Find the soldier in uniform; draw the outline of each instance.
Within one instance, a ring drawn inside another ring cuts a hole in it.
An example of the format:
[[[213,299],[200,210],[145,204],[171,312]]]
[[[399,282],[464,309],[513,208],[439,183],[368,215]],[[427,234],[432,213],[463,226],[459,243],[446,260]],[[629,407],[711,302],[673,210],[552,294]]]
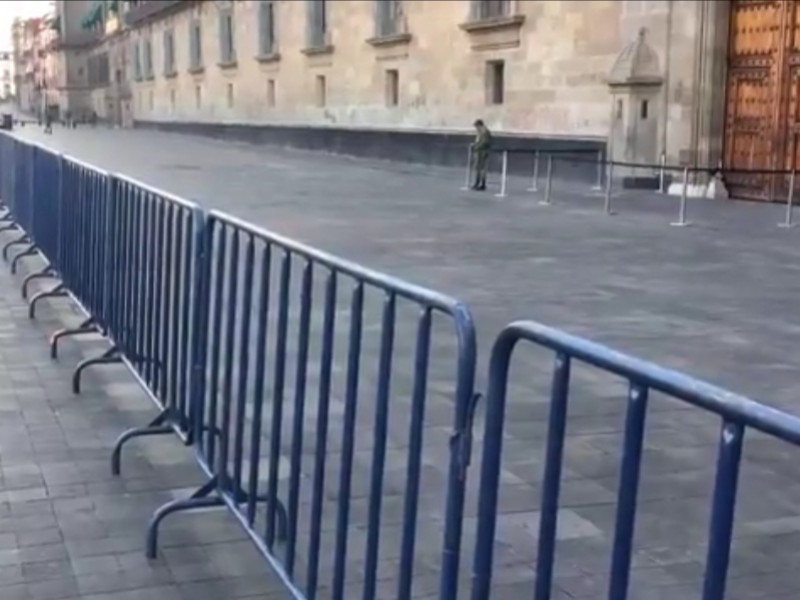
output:
[[[476,190],[486,190],[486,179],[492,139],[491,132],[481,119],[474,121],[474,126],[477,132],[476,140],[471,144],[473,160],[473,171],[475,179],[471,189]]]

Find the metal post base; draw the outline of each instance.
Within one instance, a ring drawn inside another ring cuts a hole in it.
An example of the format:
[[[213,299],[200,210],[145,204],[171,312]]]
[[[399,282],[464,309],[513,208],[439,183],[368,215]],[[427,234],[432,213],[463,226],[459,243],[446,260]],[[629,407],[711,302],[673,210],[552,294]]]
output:
[[[96,333],[100,332],[95,323],[94,318],[90,317],[85,320],[77,327],[58,330],[51,335],[50,346],[51,350],[50,354],[52,359],[57,359],[58,355],[58,344],[60,339],[64,337],[85,334]],[[39,295],[32,300],[32,303],[36,301]]]
[[[688,227],[692,225],[692,223],[688,221],[680,221],[678,222],[672,222],[671,221],[670,226],[679,227]]]
[[[173,432],[173,426],[166,424],[169,419],[171,411],[164,410],[146,426],[130,429],[122,433],[115,443],[111,456],[111,471],[113,475],[119,476],[121,472],[121,456],[123,447],[126,442],[132,439],[139,437],[168,434]]]
[[[23,299],[27,299],[28,295],[28,287],[31,282],[37,279],[46,278],[51,278],[56,276],[55,272],[52,267],[48,265],[41,270],[27,275],[23,281],[21,287],[21,294]]]
[[[5,244],[2,249],[2,254],[3,260],[8,261],[8,251],[12,246],[30,243],[30,241],[27,234],[23,233],[20,237],[10,241]]]
[[[12,274],[16,274],[18,264],[21,259],[26,257],[35,255],[38,253],[38,249],[35,244],[31,244],[28,248],[16,255],[14,257],[11,262],[10,269]]]
[[[122,358],[119,354],[117,347],[115,346],[106,351],[100,357],[86,359],[80,362],[75,369],[72,379],[72,390],[75,395],[80,394],[81,388],[81,377],[84,370],[89,367],[94,365],[111,364],[117,364],[122,362]]]
[[[47,298],[66,297],[67,295],[66,286],[62,283],[49,290],[40,292],[33,296],[29,304],[29,308],[28,313],[29,319],[34,319],[36,307],[39,301]]]
[[[781,222],[776,225],[780,228],[789,229],[790,229],[794,228],[796,224],[792,223]]]

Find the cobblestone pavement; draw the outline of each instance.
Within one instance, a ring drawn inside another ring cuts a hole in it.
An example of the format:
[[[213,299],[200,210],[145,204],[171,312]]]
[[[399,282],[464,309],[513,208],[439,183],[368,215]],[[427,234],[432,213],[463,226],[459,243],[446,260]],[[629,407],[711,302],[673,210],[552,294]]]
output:
[[[798,389],[796,299],[800,291],[798,230],[778,230],[781,207],[740,203],[691,202],[689,217],[694,227],[669,227],[677,214],[677,199],[625,192],[614,196],[615,218],[602,215],[602,197],[570,183],[566,172],[555,186],[552,207],[539,206],[523,180],[512,179],[507,199],[459,191],[463,174],[456,170],[358,160],[321,154],[237,145],[206,139],[139,131],[77,129],[43,136],[38,128],[24,127],[18,133],[106,169],[118,171],[324,249],[464,299],[473,308],[479,328],[481,388],[491,340],[505,323],[517,318],[533,318],[706,379],[794,413]],[[718,421],[691,408],[655,397],[648,422],[631,596],[632,600],[679,600],[699,597]],[[601,599],[606,593],[623,413],[624,386],[594,371],[577,369],[570,415],[559,536],[556,599]],[[800,588],[794,557],[800,542],[800,472],[796,450],[754,433],[746,445],[728,599],[733,600],[796,598]],[[496,598],[529,598],[547,407],[545,377],[553,357],[526,353],[517,356],[504,445],[502,509],[497,538]],[[463,558],[464,584],[468,581],[480,452],[473,456]],[[447,436],[450,411],[446,385],[428,406],[430,422],[426,437]],[[446,457],[442,445],[426,454],[425,492],[438,501]],[[137,445],[155,460],[152,477],[172,477],[170,462],[186,455],[182,449],[160,452],[162,440]],[[63,399],[85,428],[91,405],[86,399]],[[436,572],[420,574],[416,597],[431,593]],[[390,460],[391,482],[402,481],[402,459]],[[431,526],[419,543],[427,549],[439,547]],[[387,538],[397,546],[397,526],[387,525]],[[394,497],[387,493],[386,511],[391,514]],[[441,383],[448,374],[438,371],[432,375]],[[135,410],[146,410],[146,401],[139,399]],[[49,378],[64,371],[43,369]],[[120,401],[113,387],[111,406]]]

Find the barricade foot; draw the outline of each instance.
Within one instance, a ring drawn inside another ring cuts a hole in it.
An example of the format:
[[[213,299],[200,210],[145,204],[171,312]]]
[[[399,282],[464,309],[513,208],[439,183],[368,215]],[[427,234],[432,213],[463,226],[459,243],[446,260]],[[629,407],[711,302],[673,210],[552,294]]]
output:
[[[60,339],[64,337],[83,334],[98,333],[99,331],[93,318],[90,317],[85,320],[76,328],[71,328],[59,330],[53,333],[51,336],[50,346],[51,350],[50,354],[52,359],[57,359],[58,355],[58,344]],[[32,301],[32,305],[38,299],[39,295],[36,295]]]
[[[780,228],[789,229],[795,228],[795,224],[785,222],[781,222],[776,225]]]
[[[688,221],[678,221],[676,222],[672,222],[671,221],[670,226],[677,227],[688,227],[692,225],[692,223]]]
[[[156,510],[147,528],[146,541],[146,557],[153,560],[157,557],[158,529],[161,521],[172,513],[185,511],[194,509],[224,506],[222,497],[209,495],[216,490],[218,479],[213,477],[188,498],[172,501],[163,505]]]
[[[55,273],[51,266],[48,265],[41,270],[27,275],[24,279],[21,286],[21,294],[23,299],[27,299],[28,293],[28,287],[31,282],[37,279],[56,277]]]
[[[123,447],[126,442],[134,438],[155,435],[169,434],[173,432],[173,427],[166,423],[170,415],[170,411],[163,411],[146,426],[130,429],[122,433],[117,440],[114,446],[111,457],[111,471],[113,475],[119,476],[121,471],[121,456]]]
[[[31,244],[28,248],[16,255],[12,258],[10,269],[12,274],[16,274],[19,261],[23,258],[37,254],[38,250],[35,244]]]
[[[8,250],[13,246],[27,243],[31,243],[27,235],[23,233],[20,237],[10,241],[5,244],[2,249],[2,254],[3,260],[8,261]]]
[[[122,363],[122,359],[115,345],[98,357],[86,359],[80,362],[77,366],[73,374],[72,383],[72,390],[74,394],[80,394],[81,386],[81,377],[84,370],[89,367],[94,365]]]
[[[40,300],[48,298],[63,297],[67,296],[66,288],[63,284],[59,284],[50,290],[37,293],[31,300],[29,304],[29,309],[28,313],[29,319],[34,319],[36,306]]]
[[[0,228],[0,233],[7,231],[11,231],[17,229],[17,224],[11,220],[9,220],[8,224],[1,227]]]

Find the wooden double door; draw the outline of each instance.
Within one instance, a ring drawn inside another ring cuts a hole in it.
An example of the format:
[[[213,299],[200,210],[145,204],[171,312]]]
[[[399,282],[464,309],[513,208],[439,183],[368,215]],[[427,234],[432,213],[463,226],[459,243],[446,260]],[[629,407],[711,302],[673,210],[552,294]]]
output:
[[[800,168],[800,3],[796,0],[731,0],[724,151],[724,165],[727,169],[776,170]],[[755,175],[734,173],[726,175],[734,196],[766,200],[783,201],[789,179],[785,176],[761,174]]]

